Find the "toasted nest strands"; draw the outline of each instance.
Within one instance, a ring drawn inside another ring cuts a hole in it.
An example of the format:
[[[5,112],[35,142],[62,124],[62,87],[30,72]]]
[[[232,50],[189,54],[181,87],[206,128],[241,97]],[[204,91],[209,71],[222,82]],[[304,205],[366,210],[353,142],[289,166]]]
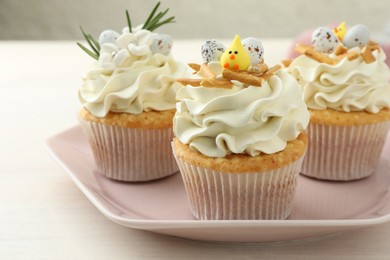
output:
[[[369,41],[363,48],[361,54],[360,54],[355,51],[350,50],[340,44],[336,49],[334,53],[336,56],[334,59],[325,54],[317,51],[311,46],[306,45],[302,44],[297,44],[295,49],[297,52],[321,63],[325,63],[331,65],[335,65],[341,60],[346,57],[349,61],[356,60],[360,55],[367,64],[374,62],[376,60],[372,53],[374,51],[381,51],[381,50],[377,42]]]
[[[230,81],[234,80],[250,85],[260,87],[263,81],[269,78],[281,68],[281,66],[277,65],[270,68],[265,64],[259,64],[257,70],[252,72],[246,71],[235,71],[228,69],[224,69],[222,72],[222,77],[218,77],[212,72],[207,64],[197,64],[191,63],[187,64],[194,70],[194,73],[200,72],[204,78],[202,79],[179,78],[175,80],[183,85],[200,86],[214,88],[225,88],[229,89],[233,87],[233,83]]]

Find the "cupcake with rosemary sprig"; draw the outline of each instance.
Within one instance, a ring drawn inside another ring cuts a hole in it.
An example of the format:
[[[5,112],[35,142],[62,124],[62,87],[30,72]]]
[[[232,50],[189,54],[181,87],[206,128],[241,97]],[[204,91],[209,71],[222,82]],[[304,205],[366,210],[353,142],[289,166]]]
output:
[[[83,30],[81,30],[90,48],[78,43],[83,50],[96,60],[84,76],[82,85],[78,93],[79,99],[83,107],[79,114],[79,119],[84,131],[89,138],[95,160],[99,171],[104,175],[112,179],[123,181],[147,181],[162,178],[178,171],[177,166],[170,151],[170,143],[173,137],[172,128],[172,119],[175,112],[175,95],[180,86],[174,79],[188,74],[186,66],[174,60],[170,53],[173,41],[169,35],[152,32],[163,25],[174,22],[174,17],[163,19],[169,9],[162,12],[158,12],[160,2],[154,8],[144,23],[136,27],[132,27],[130,16],[126,10],[128,26],[123,29],[121,34],[110,29],[103,31],[97,40]]]
[[[215,220],[240,219],[285,219],[290,214],[300,168],[307,146],[307,136],[304,132],[309,122],[309,113],[301,97],[302,91],[296,80],[278,65],[269,68],[263,61],[263,48],[260,40],[252,37],[242,40],[237,35],[232,44],[227,48],[214,40],[207,41],[202,47],[202,54],[204,58],[204,64],[189,64],[201,77],[194,79],[176,79],[184,85],[177,93],[178,104],[174,120],[174,128],[175,138],[172,144],[174,153],[182,176],[192,213],[199,219]]]
[[[312,45],[298,44],[296,49],[301,55],[294,59],[288,67],[289,72],[297,79],[303,90],[303,98],[308,107],[311,114],[311,120],[308,131],[309,135],[309,148],[301,169],[302,174],[319,179],[329,180],[346,181],[361,179],[369,176],[374,173],[390,126],[390,71],[385,62],[386,55],[378,44],[370,40],[370,30],[364,25],[355,25],[348,28],[345,23],[341,23],[335,30],[325,27],[319,27],[312,34]]]

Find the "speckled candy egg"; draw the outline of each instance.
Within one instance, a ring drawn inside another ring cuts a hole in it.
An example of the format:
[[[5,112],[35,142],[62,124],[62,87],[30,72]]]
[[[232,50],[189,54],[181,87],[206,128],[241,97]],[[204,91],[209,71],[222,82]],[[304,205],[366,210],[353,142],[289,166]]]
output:
[[[346,34],[344,37],[343,42],[346,47],[351,48],[358,46],[362,47],[367,44],[370,38],[370,33],[368,27],[364,25],[360,24],[354,26],[347,30]]]
[[[216,61],[219,62],[222,55],[226,49],[226,47],[222,44],[218,42],[215,40],[207,40],[201,47],[201,54],[203,58],[203,59],[206,64],[212,61]]]
[[[263,58],[264,54],[264,49],[260,40],[253,37],[249,37],[242,40],[242,43],[244,47],[247,51],[250,57],[251,62],[251,66],[255,65],[260,64]]]
[[[333,31],[326,27],[319,27],[313,32],[312,37],[312,43],[314,47],[315,50],[320,52],[327,53],[331,53],[335,50],[339,43],[338,37],[335,35]]]
[[[172,37],[166,34],[155,34],[154,37],[152,44],[150,47],[153,54],[156,53],[160,53],[164,55],[168,55],[170,53],[173,43]]]
[[[102,32],[99,37],[99,44],[102,45],[106,43],[109,43],[116,44],[116,39],[121,35],[115,31],[111,30],[106,30]]]

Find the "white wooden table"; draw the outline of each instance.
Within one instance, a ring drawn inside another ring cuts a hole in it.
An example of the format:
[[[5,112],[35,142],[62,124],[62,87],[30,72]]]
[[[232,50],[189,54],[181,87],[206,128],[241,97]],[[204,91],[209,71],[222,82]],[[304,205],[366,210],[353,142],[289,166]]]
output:
[[[0,204],[0,259],[181,259],[185,258],[226,259],[246,259],[250,258],[279,259],[390,259],[390,223],[375,226],[311,240],[269,244],[217,244],[186,240],[123,227],[110,221],[99,212],[79,190],[61,168],[50,156],[45,147],[45,139],[77,124],[76,114],[80,107],[76,95],[81,82],[81,75],[91,61],[73,42],[0,42]],[[200,62],[200,46],[202,41],[175,41],[173,56],[185,62]],[[264,40],[266,63],[273,64],[285,57],[289,43],[287,39],[271,40]]]

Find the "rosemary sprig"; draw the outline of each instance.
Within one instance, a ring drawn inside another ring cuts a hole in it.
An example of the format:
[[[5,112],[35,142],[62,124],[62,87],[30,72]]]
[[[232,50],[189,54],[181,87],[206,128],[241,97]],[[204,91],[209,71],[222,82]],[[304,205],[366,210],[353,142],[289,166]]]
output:
[[[158,2],[155,7],[154,7],[152,11],[149,15],[143,26],[143,30],[145,27],[150,21],[153,17],[155,13],[159,7],[160,6],[160,2]]]
[[[169,10],[169,8],[164,11],[165,12],[159,12],[156,16],[155,14],[157,11],[160,5],[160,2],[158,2],[148,17],[143,26],[142,29],[146,29],[147,30],[152,31],[165,24],[172,23],[174,23],[174,16],[170,17],[167,19],[160,22],[161,19],[166,15]]]
[[[97,40],[96,40],[89,34],[85,33],[85,32],[81,26],[80,27],[81,31],[84,37],[91,49],[91,50],[86,47],[79,42],[77,42],[77,45],[82,49],[89,55],[93,58],[97,60],[99,59],[100,53],[100,46]]]
[[[162,18],[168,13],[169,9],[168,7],[164,12],[159,12],[156,14],[160,6],[160,2],[158,2],[152,10],[148,17],[143,25],[142,29],[147,29],[145,30],[153,31],[158,28],[165,24],[174,23],[175,16],[173,16],[161,21]],[[86,33],[80,25],[81,31],[84,37],[90,48],[90,49],[86,47],[79,42],[76,42],[78,46],[94,59],[98,60],[100,55],[100,46],[98,41],[94,39],[91,35]],[[129,32],[132,33],[132,25],[130,17],[128,10],[126,10],[126,14],[127,22],[129,28]]]
[[[173,23],[175,22],[174,19],[176,17],[171,17],[161,22],[157,23],[148,30],[152,31],[165,24],[169,23]]]

